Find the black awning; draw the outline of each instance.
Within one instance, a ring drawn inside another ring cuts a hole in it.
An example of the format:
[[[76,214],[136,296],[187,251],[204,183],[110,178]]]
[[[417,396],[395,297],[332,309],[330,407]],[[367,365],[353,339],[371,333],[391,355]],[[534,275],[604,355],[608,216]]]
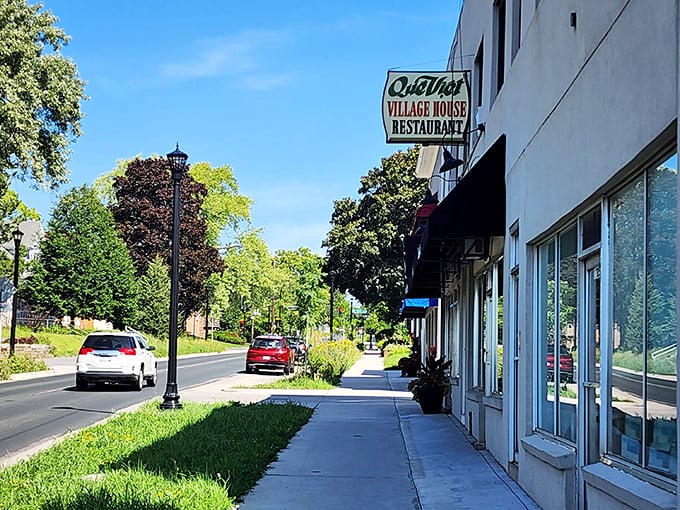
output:
[[[485,238],[504,235],[505,227],[505,156],[506,140],[503,134],[485,153],[475,165],[466,173],[429,216],[427,226],[427,243],[433,243],[470,238]]]
[[[505,228],[505,135],[502,135],[486,152],[480,159],[459,181],[429,216],[427,225],[420,237],[420,242],[415,250],[411,244],[408,251],[411,260],[407,265],[407,274],[406,297],[433,297],[441,295],[447,275],[442,269],[444,262],[463,259],[466,255],[466,239],[484,240],[494,236],[503,236]]]

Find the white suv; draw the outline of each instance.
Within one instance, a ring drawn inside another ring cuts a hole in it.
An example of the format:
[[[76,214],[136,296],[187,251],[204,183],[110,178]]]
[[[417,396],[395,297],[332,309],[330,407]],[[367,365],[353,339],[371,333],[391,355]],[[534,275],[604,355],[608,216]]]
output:
[[[120,383],[132,385],[135,389],[140,390],[144,387],[145,380],[149,386],[155,386],[157,382],[157,361],[153,351],[155,347],[149,346],[143,336],[134,330],[123,332],[94,332],[87,336],[79,352],[76,362],[76,389],[81,390],[87,390],[90,383]]]

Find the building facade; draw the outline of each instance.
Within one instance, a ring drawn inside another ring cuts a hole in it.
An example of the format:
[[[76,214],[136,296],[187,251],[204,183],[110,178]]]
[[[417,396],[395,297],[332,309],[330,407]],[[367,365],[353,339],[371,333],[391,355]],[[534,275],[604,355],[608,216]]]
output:
[[[601,508],[678,508],[677,390],[678,305],[678,133],[680,45],[679,0],[561,0],[476,0],[463,3],[449,58],[449,70],[469,70],[471,118],[466,144],[423,147],[416,172],[431,177],[431,193],[441,198],[420,230],[405,241],[407,298],[438,298],[438,307],[425,309],[416,323],[421,341],[453,360],[450,410],[543,509]],[[438,171],[450,154],[464,164]]]

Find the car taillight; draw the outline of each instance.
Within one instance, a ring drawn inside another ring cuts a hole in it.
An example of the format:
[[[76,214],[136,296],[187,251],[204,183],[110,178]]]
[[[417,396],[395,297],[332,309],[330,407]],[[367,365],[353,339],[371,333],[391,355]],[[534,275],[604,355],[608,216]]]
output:
[[[127,355],[136,355],[136,350],[133,348],[122,348],[118,350],[121,353]]]
[[[91,348],[82,347],[79,351],[79,355],[85,355],[89,353],[95,351],[93,350],[95,349]]]

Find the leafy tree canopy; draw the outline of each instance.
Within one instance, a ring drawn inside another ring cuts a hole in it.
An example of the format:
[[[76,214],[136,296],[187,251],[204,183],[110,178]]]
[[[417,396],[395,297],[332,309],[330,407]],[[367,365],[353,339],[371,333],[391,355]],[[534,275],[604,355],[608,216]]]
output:
[[[15,176],[21,179],[31,176],[38,184],[51,188],[56,188],[67,180],[66,162],[69,154],[68,145],[81,134],[80,122],[82,117],[80,102],[87,98],[84,94],[84,82],[79,78],[75,64],[61,55],[61,48],[68,43],[68,38],[64,31],[54,25],[58,18],[48,11],[41,12],[41,4],[28,5],[26,0],[1,0],[0,5],[0,87],[0,197],[5,193],[9,176]]]
[[[368,307],[375,307],[382,302],[387,306],[378,308],[385,316],[380,319],[393,323],[397,321],[399,309],[404,295],[403,244],[404,238],[411,229],[414,217],[427,188],[427,181],[414,175],[418,156],[418,146],[404,152],[400,151],[387,158],[383,158],[380,167],[371,170],[361,178],[359,192],[361,196],[358,201],[350,198],[344,198],[335,202],[331,222],[331,228],[323,244],[327,249],[326,270],[335,272],[335,287],[341,291],[348,291]]]
[[[115,327],[120,328],[134,323],[137,303],[137,287],[134,266],[127,249],[116,229],[110,212],[98,199],[93,189],[86,185],[72,190],[62,197],[52,214],[45,239],[40,243],[41,257],[33,264],[32,273],[27,282],[25,299],[39,311],[47,311],[56,315],[98,319],[111,321]]]
[[[206,240],[211,245],[216,245],[222,232],[228,227],[236,231],[242,222],[250,222],[250,207],[253,202],[249,197],[239,194],[239,189],[237,181],[230,166],[226,165],[218,167],[212,167],[209,163],[202,162],[192,165],[189,173],[194,180],[204,185],[208,191],[202,206],[202,212],[207,225]]]

